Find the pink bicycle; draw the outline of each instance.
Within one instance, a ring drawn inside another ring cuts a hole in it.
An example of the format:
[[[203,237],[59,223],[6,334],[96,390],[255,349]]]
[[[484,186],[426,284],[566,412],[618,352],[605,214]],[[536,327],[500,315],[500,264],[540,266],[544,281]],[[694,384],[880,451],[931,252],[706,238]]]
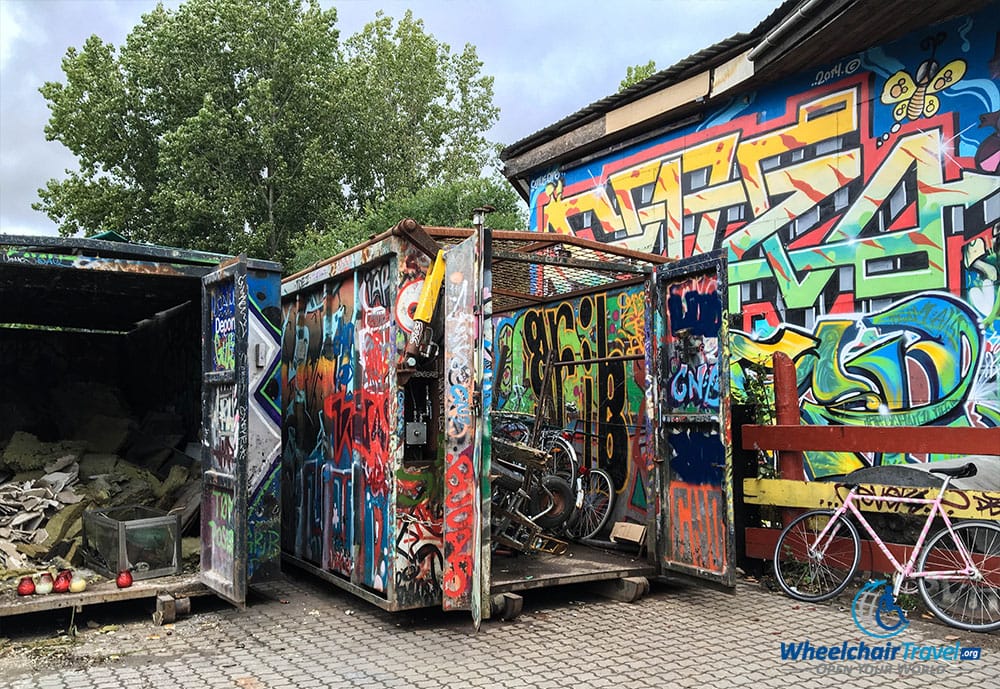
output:
[[[929,470],[945,477],[937,497],[931,498],[857,495],[859,486],[850,484],[850,491],[838,509],[809,511],[795,518],[781,533],[775,548],[773,567],[778,584],[787,595],[800,601],[815,602],[830,599],[843,591],[851,581],[859,566],[861,546],[857,528],[846,515],[849,511],[865,529],[895,569],[892,592],[893,602],[903,588],[905,580],[914,580],[927,608],[949,625],[970,631],[990,631],[1000,628],[1000,526],[992,522],[971,520],[953,524],[942,507],[943,497],[952,479],[974,476],[977,470],[973,463],[959,467],[933,468]],[[897,560],[855,504],[857,499],[930,506],[926,521],[909,557],[903,564]],[[926,539],[936,516],[942,519],[945,527]]]

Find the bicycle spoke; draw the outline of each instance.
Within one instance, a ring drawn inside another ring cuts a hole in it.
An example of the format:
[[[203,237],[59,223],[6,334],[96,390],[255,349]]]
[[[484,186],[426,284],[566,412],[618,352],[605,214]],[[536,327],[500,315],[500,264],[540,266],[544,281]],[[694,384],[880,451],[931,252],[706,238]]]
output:
[[[578,538],[595,538],[607,523],[613,508],[614,493],[610,477],[604,472],[600,470],[591,470],[584,481],[584,495],[583,502],[577,513],[575,520],[571,523],[568,529],[571,535]]]
[[[987,522],[964,522],[955,525],[951,531],[946,528],[931,538],[921,555],[918,568],[924,575],[919,580],[920,592],[928,608],[944,621],[955,627],[976,631],[988,631],[1000,628],[1000,526]],[[978,571],[978,577],[957,574],[966,568],[962,550],[967,552],[972,563]]]
[[[791,522],[781,534],[776,545],[773,566],[778,585],[791,597],[810,602],[825,600],[838,594],[847,586],[857,567],[860,556],[860,543],[856,529],[849,521],[843,520],[838,521],[822,542],[818,544],[818,538],[833,515],[833,511],[819,510],[801,515]]]

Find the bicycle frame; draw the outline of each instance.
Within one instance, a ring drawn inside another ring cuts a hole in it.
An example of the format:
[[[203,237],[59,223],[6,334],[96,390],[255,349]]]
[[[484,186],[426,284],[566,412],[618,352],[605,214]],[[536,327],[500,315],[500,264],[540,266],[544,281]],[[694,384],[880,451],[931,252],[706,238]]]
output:
[[[953,538],[965,567],[959,570],[938,571],[930,572],[915,571],[915,562],[928,535],[936,514],[941,516],[948,532],[954,536],[951,520],[941,506],[952,477],[946,476],[936,498],[917,498],[894,496],[863,496],[858,499],[871,500],[877,502],[922,505],[929,505],[930,509],[920,534],[915,543],[908,559],[903,564],[897,560],[854,502],[859,490],[859,485],[852,485],[851,489],[842,504],[822,530],[808,553],[810,558],[822,558],[832,542],[832,536],[828,541],[824,541],[835,525],[848,510],[864,528],[881,551],[893,566],[897,575],[894,579],[893,590],[893,599],[897,596],[904,580],[908,578],[923,578],[939,580],[980,579],[982,575],[972,561],[965,545],[958,538]]]

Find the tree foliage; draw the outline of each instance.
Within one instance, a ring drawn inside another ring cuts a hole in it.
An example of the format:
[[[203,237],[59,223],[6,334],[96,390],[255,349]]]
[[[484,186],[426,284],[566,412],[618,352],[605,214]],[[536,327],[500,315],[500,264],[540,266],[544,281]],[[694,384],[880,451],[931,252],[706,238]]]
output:
[[[516,230],[525,228],[524,205],[511,186],[504,181],[494,178],[476,178],[425,186],[412,193],[399,194],[345,224],[344,232],[336,234],[316,232],[306,233],[295,242],[294,255],[289,264],[289,272],[298,271],[326,258],[342,252],[363,240],[386,231],[405,218],[412,218],[426,226],[472,227],[472,210],[483,205],[491,205],[496,209],[487,216],[487,223],[491,228]]]
[[[407,11],[397,25],[381,12],[360,33],[347,40],[344,53],[346,64],[339,89],[354,106],[346,125],[344,146],[352,151],[348,158],[351,202],[358,208],[393,197],[415,193],[423,187],[448,181],[476,178],[485,165],[495,162],[499,149],[486,140],[484,133],[498,120],[500,110],[493,105],[493,78],[479,75],[483,64],[470,44],[460,53],[452,54],[448,45],[439,42],[425,32],[423,22]]]
[[[173,11],[160,6],[142,18],[119,50],[94,35],[78,50],[70,47],[63,61],[64,83],[48,82],[40,89],[51,109],[45,135],[66,145],[78,158],[80,168],[47,183],[34,207],[50,215],[65,236],[113,229],[133,240],[287,260],[303,237],[342,232],[388,199],[413,194],[428,185],[474,179],[497,151],[483,136],[496,120],[491,78],[480,75],[482,65],[471,45],[457,54],[425,32],[423,24],[408,13],[398,24],[383,14],[341,45],[334,9],[324,10],[313,0],[189,0]]]
[[[656,67],[654,59],[643,65],[636,65],[627,67],[626,77],[620,83],[619,88],[619,92],[623,91],[635,84],[641,82],[656,73]]]

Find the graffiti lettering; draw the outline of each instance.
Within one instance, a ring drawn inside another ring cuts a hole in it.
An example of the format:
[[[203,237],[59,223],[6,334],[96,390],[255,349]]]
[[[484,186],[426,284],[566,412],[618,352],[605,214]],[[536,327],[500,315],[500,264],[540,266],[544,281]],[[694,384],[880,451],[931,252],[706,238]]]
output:
[[[203,519],[203,528],[202,535],[203,541],[207,535],[211,548],[209,562],[210,569],[220,573],[225,580],[231,576],[235,552],[234,507],[233,497],[231,493],[212,488],[209,492],[207,513]]]
[[[908,515],[927,515],[930,505],[879,501],[878,498],[933,499],[937,494],[937,488],[896,486],[890,485],[861,485],[856,496],[859,506],[868,511],[876,511],[886,513],[902,513]],[[950,514],[955,512],[968,510],[973,502],[966,492],[951,490],[946,493],[941,506]],[[847,495],[851,487],[837,483],[836,490],[840,503]]]
[[[1000,405],[992,401],[969,406],[969,395],[995,374],[980,366],[982,339],[975,309],[951,294],[934,292],[903,299],[873,314],[829,315],[818,319],[813,331],[785,325],[765,340],[756,340],[744,332],[733,331],[733,360],[742,366],[762,362],[768,366],[773,351],[784,351],[793,359],[803,395],[802,416],[807,423],[890,426],[913,426],[936,422],[956,426],[1000,426]],[[810,452],[806,454],[807,474],[814,477],[845,473],[870,464],[888,464],[927,459],[895,455],[867,457],[852,454]]]
[[[479,373],[475,353],[479,333],[475,314],[476,300],[474,275],[477,269],[475,239],[468,240],[449,250],[446,256],[445,309],[447,316],[445,335],[446,384],[445,389],[445,429],[446,441],[443,519],[444,542],[443,605],[446,609],[473,608],[479,604],[473,598],[475,559],[476,555],[474,545],[479,526],[478,477],[475,463],[475,423],[472,407]]]
[[[996,516],[1000,515],[1000,495],[976,495],[976,509],[981,512],[985,512],[989,514],[989,516]]]
[[[556,368],[551,376],[547,393],[558,413],[549,423],[565,423],[560,413],[572,404],[579,418],[576,429],[588,432],[580,436],[581,454],[584,459],[607,470],[619,489],[628,484],[635,471],[633,449],[640,446],[632,441],[636,419],[642,417],[644,366],[642,361],[623,362],[614,358],[645,352],[645,303],[643,290],[615,290],[604,294],[590,295],[548,306],[525,309],[495,319],[496,343],[500,355],[494,388],[498,409],[532,414],[543,392],[545,362],[552,352],[556,361],[571,362],[575,360],[599,358],[604,362]]]
[[[396,475],[397,494],[396,499],[396,596],[407,605],[430,605],[441,602],[443,567],[444,563],[440,472],[443,468],[439,466],[426,469],[399,468]]]
[[[726,529],[723,517],[725,513],[725,499],[721,488],[705,485],[692,485],[680,482],[670,482],[670,521],[671,529],[670,552],[666,559],[714,572],[724,572],[726,567]]]
[[[230,280],[214,286],[210,293],[213,341],[213,370],[218,371],[234,370],[236,353],[236,284]]]
[[[674,406],[691,407],[710,409],[719,409],[719,373],[718,362],[711,364],[701,364],[695,369],[689,368],[687,364],[681,364],[680,368],[672,374],[669,385],[671,400]]]
[[[453,598],[459,598],[466,594],[469,577],[472,573],[472,551],[473,525],[475,513],[474,471],[470,452],[457,455],[449,453],[446,457],[446,467],[445,482],[446,486],[445,521],[445,558],[448,564],[443,581],[444,595]]]
[[[285,303],[284,349],[286,398],[282,501],[286,508],[282,524],[282,547],[296,556],[353,579],[355,574],[354,542],[356,515],[365,509],[364,503],[355,508],[354,493],[355,424],[359,412],[356,368],[360,367],[358,340],[358,322],[365,323],[358,312],[354,277],[340,282],[307,283],[308,291]],[[370,558],[366,570],[372,571]],[[378,478],[369,471],[368,478]]]

